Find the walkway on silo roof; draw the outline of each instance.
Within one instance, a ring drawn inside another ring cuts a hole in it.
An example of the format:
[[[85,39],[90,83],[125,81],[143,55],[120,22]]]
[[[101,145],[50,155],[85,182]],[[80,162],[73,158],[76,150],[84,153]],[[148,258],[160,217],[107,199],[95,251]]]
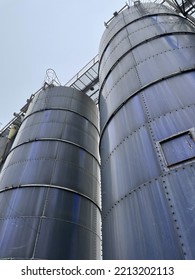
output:
[[[98,72],[99,62],[98,55],[97,55],[85,66],[70,80],[64,85],[67,86],[68,86],[79,90],[83,92],[93,99],[92,100],[97,104],[98,103],[99,89],[99,81]]]

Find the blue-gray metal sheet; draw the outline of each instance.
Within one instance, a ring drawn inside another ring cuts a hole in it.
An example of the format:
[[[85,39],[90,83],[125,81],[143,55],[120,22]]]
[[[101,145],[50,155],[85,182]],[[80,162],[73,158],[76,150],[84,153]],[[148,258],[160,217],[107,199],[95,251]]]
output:
[[[171,40],[167,40],[160,38],[155,40],[155,42],[148,42],[134,50],[133,51],[133,55],[130,53],[123,59],[120,62],[112,71],[112,75],[109,75],[103,87],[101,96],[100,97],[101,126],[102,128],[115,110],[130,96],[143,87],[149,84],[161,79],[166,76],[179,72],[187,68],[194,68],[195,44],[195,36],[189,35],[178,35],[176,39],[179,47],[171,50],[169,46],[174,41],[175,37],[173,36],[167,36]],[[118,93],[122,86],[123,90],[123,95],[119,95]],[[151,50],[157,50],[157,54],[153,51]],[[166,63],[171,60],[173,63]],[[159,50],[160,46],[163,50],[165,51]],[[106,110],[101,109],[106,106]],[[132,85],[131,87],[127,86],[130,84]],[[149,72],[147,68],[151,69]],[[145,59],[143,58],[145,53]],[[184,82],[182,86],[185,86]]]
[[[151,125],[154,134],[155,140],[160,141],[166,138],[186,130],[194,127],[194,115],[195,105],[188,106],[183,108],[177,109],[155,118],[152,122]]]
[[[41,188],[33,187],[31,188],[21,188],[13,189],[12,191],[8,191],[8,190],[0,193],[0,217],[1,219],[6,218],[18,218],[21,216],[31,217],[29,216],[36,217],[41,216],[44,208],[44,206],[46,199],[47,193],[47,189],[45,188]]]
[[[104,211],[111,207],[112,204],[137,186],[138,186],[161,174],[162,170],[150,138],[150,134],[147,128],[147,126],[143,126],[135,132],[122,139],[116,146],[111,149],[109,156],[102,151],[102,168],[101,170],[103,178],[102,179],[103,186],[102,195],[104,203]],[[109,146],[109,149],[112,143],[108,141],[105,143],[105,147]],[[118,133],[123,126],[115,128]],[[108,147],[106,153],[109,151]],[[150,164],[147,163],[149,159]]]
[[[129,134],[137,130],[142,126],[144,126],[147,122],[147,115],[143,108],[142,100],[140,95],[137,95],[131,98],[131,102],[127,102],[123,107],[122,109],[118,111],[118,113],[114,116],[115,122],[110,122],[109,125],[102,136],[101,141],[101,149],[104,149],[106,143],[106,148],[109,141],[109,150],[108,152],[105,150],[103,154],[104,156],[108,156],[108,154],[106,153],[112,153],[111,152],[118,144],[119,143],[129,136]],[[120,131],[120,134],[117,132]],[[102,114],[101,118],[103,118]]]
[[[188,109],[188,106],[192,106],[192,109],[195,102],[194,87],[195,71],[184,74],[162,81],[157,84],[152,86],[152,90],[149,88],[143,91],[143,92],[151,118],[155,118],[162,117],[166,114],[171,118],[171,114],[178,110],[183,108],[184,111]],[[187,121],[190,121],[189,117]],[[160,102],[158,101],[160,98]]]
[[[62,110],[48,110],[39,112],[33,114],[26,118],[22,124],[13,147],[18,145],[26,141],[42,138],[48,138],[63,139],[79,145],[87,150],[96,157],[97,160],[99,160],[98,142],[99,137],[97,128],[90,122],[86,119],[73,112]]]
[[[195,34],[193,26],[186,20],[186,22],[177,17],[173,18],[172,16],[164,16],[160,16],[152,22],[151,18],[148,18],[130,25],[125,29],[120,32],[109,44],[109,48],[105,52],[103,55],[101,64],[100,65],[100,75],[107,75],[111,67],[110,66],[115,64],[125,53],[134,48],[140,44],[149,40],[153,41],[157,35],[155,34],[166,36],[166,34],[172,34],[176,37],[178,32],[179,35],[183,32],[187,33],[190,32]],[[145,60],[146,58],[145,54],[149,54],[147,55],[150,56],[149,50],[141,51],[142,57],[143,55]],[[172,46],[179,48],[179,42],[175,41],[177,42],[172,42]],[[110,48],[113,48],[112,52],[110,52]],[[163,17],[164,23],[161,22]],[[159,46],[158,50],[161,51]],[[170,47],[170,43],[168,41],[169,45]],[[145,49],[145,43],[144,46]]]
[[[130,192],[115,203],[109,212],[103,215],[103,242],[104,258],[107,259],[183,259],[184,257],[180,246],[178,246],[178,242],[179,238],[173,222],[173,217],[169,209],[167,200],[163,189],[161,185],[161,177],[157,180],[153,180],[141,186],[134,191]]]
[[[11,218],[4,219],[6,218],[0,219],[0,235],[1,239],[0,244],[1,249],[0,252],[0,258],[7,259],[29,259],[33,255],[34,245],[36,239],[37,233],[39,227],[40,219],[39,217],[25,217]]]
[[[79,195],[62,190],[42,187],[29,187],[27,188],[20,188],[0,193],[0,226],[0,234],[1,246],[0,257],[6,258],[27,259],[80,259],[93,259],[100,258],[100,246],[101,242],[100,229],[100,223],[101,215],[99,210],[95,205],[85,198]],[[91,250],[91,243],[93,249]]]
[[[99,115],[98,110],[96,106],[94,108],[94,102],[83,93],[75,89],[66,87],[52,87],[54,88],[49,87],[42,91],[37,94],[34,98],[32,102],[29,106],[29,108],[27,112],[26,117],[34,112],[41,110],[56,108],[68,109],[70,110],[75,111],[90,120],[97,128],[99,125]]]
[[[176,226],[181,240],[183,244],[186,255],[186,259],[194,259],[195,253],[195,243],[193,242],[194,238],[195,226],[195,194],[194,190],[195,184],[195,164],[194,163],[186,165],[179,168],[174,169],[163,177],[164,183],[166,187],[167,191],[167,196],[169,200],[169,206],[174,214],[174,220],[178,221]]]
[[[123,12],[116,16],[114,20],[109,24],[109,28],[106,28],[103,35],[101,39],[99,51],[99,58],[101,59],[102,54],[105,48],[113,37],[119,32],[121,28],[124,28],[124,25],[127,25],[135,21],[138,23],[138,20],[142,17],[147,17],[148,15],[155,14],[153,15],[160,14],[166,14],[175,15],[173,14],[179,15],[171,9],[167,8],[167,7],[162,5],[160,6],[156,6],[156,4],[152,3],[145,3],[146,11],[141,10],[140,11],[138,7],[133,7],[133,6],[129,9],[124,10]]]
[[[36,94],[29,108],[0,174],[0,258],[29,259],[101,259],[101,229],[100,168],[98,147],[99,139],[99,124],[97,107],[90,98],[76,90],[63,87],[54,87],[50,86]]]
[[[169,166],[173,166],[176,164],[183,163],[184,161],[195,160],[195,144],[192,136],[189,131],[186,131],[186,132],[170,138],[161,142],[161,147],[168,167]]]
[[[193,154],[188,151],[188,147],[195,147],[192,138],[188,146],[185,137],[181,137],[179,144],[185,151],[185,157],[180,156],[174,145],[171,146],[171,152],[166,160],[167,149],[163,151],[163,143],[173,143],[166,139],[179,139],[176,135],[188,135],[189,129],[194,132],[194,81],[195,31],[187,21],[169,9],[155,4],[140,4],[126,10],[114,18],[105,30],[100,46],[100,96],[99,100],[100,114],[101,138],[100,144],[103,222],[103,258],[108,259],[175,259],[194,258],[195,251],[188,246],[190,241],[186,242],[185,232],[180,231],[180,226],[175,216],[179,215],[175,200],[174,211],[169,194],[169,187],[166,183],[165,177],[176,172],[180,173],[180,166],[189,170],[194,161]],[[189,173],[190,181],[186,195],[194,196],[192,169]],[[173,182],[172,189],[177,188],[177,184],[184,186],[188,181],[178,175],[178,181]],[[193,230],[193,221],[191,220],[187,226]],[[181,210],[185,207],[184,202],[179,202]],[[188,237],[194,242],[191,231]]]
[[[0,175],[1,184],[0,189],[12,186],[17,186],[27,184],[50,184],[72,189],[72,190],[80,192],[89,197],[99,205],[100,205],[100,201],[99,172],[97,172],[98,167],[97,162],[93,157],[83,150],[72,145],[66,143],[51,141],[35,141],[37,142],[28,143],[18,147],[10,153],[6,162]],[[12,177],[8,175],[12,173]]]
[[[61,260],[59,259],[79,260],[91,260],[100,259],[100,252],[101,250],[99,237],[94,234],[94,233],[75,223],[70,223],[62,220],[52,219],[42,219],[39,238],[38,237],[37,247],[34,258],[49,259],[54,259]],[[45,246],[41,245],[45,243]]]

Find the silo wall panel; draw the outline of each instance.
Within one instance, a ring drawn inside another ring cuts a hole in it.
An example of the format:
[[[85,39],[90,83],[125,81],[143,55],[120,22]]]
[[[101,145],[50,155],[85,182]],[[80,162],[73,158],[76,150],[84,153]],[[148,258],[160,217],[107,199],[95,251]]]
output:
[[[194,240],[195,224],[195,217],[194,219],[195,211],[195,194],[194,190],[195,174],[195,164],[193,163],[187,165],[183,165],[176,169],[169,172],[163,178],[163,185],[166,190],[166,194],[169,204],[175,225],[176,230],[183,248],[185,259],[194,259],[195,246],[193,240]]]
[[[100,170],[98,147],[99,130],[98,125],[98,112],[94,103],[84,94],[76,90],[63,87],[49,87],[35,96],[30,106],[2,170],[0,179],[1,221],[0,235],[1,243],[0,257],[18,259],[101,259],[101,241],[100,226],[101,222],[100,203]]]
[[[64,98],[63,89],[64,87],[53,87],[53,91],[56,94],[48,95],[48,88],[44,91],[42,91],[36,95],[29,107],[26,117],[29,115],[41,110],[52,109],[50,108],[57,109],[66,109],[77,113],[85,117],[90,121],[97,127],[98,127],[99,123],[99,114],[97,108],[92,105],[94,105],[92,100],[86,95],[82,93],[78,94],[79,91],[75,89],[66,87],[66,98]]]
[[[104,207],[105,210],[110,207],[123,196],[138,186],[161,174],[161,167],[158,161],[157,155],[154,151],[151,141],[149,133],[146,127],[141,127],[141,128],[122,139],[115,148],[111,151],[109,156],[102,165],[102,174],[107,174],[104,178],[105,185],[103,185],[104,189],[103,191]],[[150,165],[146,166],[148,161],[150,161]],[[118,133],[120,133],[120,129],[118,128]],[[110,185],[112,187],[110,190]],[[112,194],[110,197],[110,193]]]
[[[8,186],[16,187],[21,185],[32,184],[50,184],[65,188],[69,188],[85,195],[94,201],[99,205],[100,201],[99,197],[100,193],[100,189],[98,187],[99,179],[99,175],[96,175],[97,161],[90,155],[84,151],[70,144],[52,141],[36,141],[36,142],[23,145],[18,147],[15,151],[10,153],[11,161],[9,161],[9,165],[6,164],[2,172],[1,181],[1,190],[6,188]],[[12,176],[8,176],[8,174],[12,174]]]
[[[194,136],[194,106],[195,102],[194,83],[195,30],[191,24],[170,9],[156,4],[148,3],[131,7],[118,14],[107,27],[100,43],[100,96],[99,100],[101,137],[100,143],[103,216],[103,258],[108,259],[195,259],[195,249],[188,244],[194,241],[193,219],[187,208],[192,208],[191,199],[182,198],[177,194],[173,200],[174,192],[186,192],[185,197],[194,196],[193,182],[194,174],[195,145]],[[183,167],[186,175],[179,174]],[[182,212],[180,219],[174,218]],[[178,173],[177,180],[173,179],[176,173]],[[189,229],[185,234],[185,227]],[[189,175],[189,180],[184,179]],[[189,185],[185,189],[185,184]]]
[[[188,108],[193,108],[194,104],[194,92],[193,94],[194,85],[195,71],[182,74],[182,81],[180,75],[175,76],[160,82],[152,86],[152,93],[149,88],[143,91],[146,103],[152,119],[162,117],[166,115],[166,113],[169,117],[171,112],[176,112],[180,110],[178,109],[188,110]],[[160,98],[160,102],[158,101]],[[188,120],[189,122],[189,117]]]
[[[157,118],[152,121],[151,125],[154,132],[155,140],[156,138],[157,142],[170,136],[170,135],[174,135],[180,132],[191,129],[194,125],[193,121],[194,115],[194,106],[190,107],[188,107],[184,110],[183,108],[170,112]]]
[[[98,209],[88,200],[80,195],[53,188],[39,187],[31,187],[12,189],[12,192],[8,191],[3,193],[0,197],[1,201],[1,213],[0,220],[1,226],[0,228],[1,236],[6,234],[6,238],[1,239],[1,250],[0,254],[1,258],[32,259],[80,259],[99,258],[100,244],[99,236],[100,226],[100,214]],[[20,214],[25,213],[25,216]],[[67,242],[64,240],[70,240]],[[80,248],[78,253],[78,248]]]
[[[100,96],[101,126],[102,128],[108,120],[121,104],[126,102],[129,98],[151,84],[156,82],[175,73],[179,74],[186,69],[194,69],[194,59],[193,61],[195,50],[195,32],[194,35],[190,34],[186,35],[170,35],[165,38],[158,38],[152,41],[139,46],[131,52],[126,55],[114,68],[112,71],[112,75],[109,75],[103,83],[102,95]],[[123,94],[117,94],[123,87]],[[110,64],[108,69],[112,69],[112,64]],[[103,77],[107,75],[103,73]],[[131,83],[131,87],[127,86]],[[166,62],[171,61],[171,64]]]
[[[167,44],[167,48],[171,46],[171,51],[173,47],[176,49],[181,47],[179,41],[176,36],[186,32],[191,33],[192,37],[194,34],[194,28],[186,21],[185,23],[178,15],[172,16],[166,15],[160,16],[150,17],[141,19],[127,26],[112,39],[109,44],[109,48],[106,49],[102,58],[100,68],[100,75],[107,75],[111,67],[110,66],[115,64],[124,54],[129,53],[132,48],[132,50],[142,45],[145,47],[145,43],[147,40],[152,43],[153,40],[158,40],[161,36],[165,43],[160,45],[156,50],[163,52],[165,51],[165,47]],[[140,53],[146,60],[146,53],[149,57],[155,54],[154,48],[151,48],[146,51],[140,49]],[[184,38],[182,36],[182,42],[184,42]],[[167,35],[176,35],[170,37]],[[150,50],[152,50],[152,54],[150,54]],[[186,36],[186,41],[188,38]],[[112,51],[109,49],[112,48]]]
[[[53,109],[47,109],[49,110],[39,112],[24,120],[14,145],[18,145],[23,142],[28,141],[35,138],[35,134],[37,139],[42,138],[49,138],[66,139],[66,141],[73,142],[79,146],[79,145],[87,150],[92,154],[94,153],[95,157],[99,160],[98,145],[99,130],[90,122],[85,118],[81,118],[81,116],[70,111],[65,111]]]
[[[123,107],[122,109],[118,111],[114,118],[115,118],[115,122],[110,122],[106,129],[105,129],[101,139],[101,149],[104,149],[104,153],[102,153],[102,157],[109,157],[110,153],[115,149],[118,144],[122,142],[122,141],[127,139],[127,137],[131,135],[131,133],[135,132],[140,128],[144,127],[147,122],[147,115],[143,108],[142,100],[140,95],[135,95],[131,100],[131,102],[127,102]],[[141,113],[137,114],[138,110]],[[108,147],[108,142],[109,144],[109,150]],[[117,132],[120,130],[120,133]]]
[[[172,215],[168,208],[168,203],[161,185],[161,178],[159,178],[143,184],[128,193],[118,201],[107,211],[103,217],[103,249],[105,245],[107,250],[104,250],[104,258],[107,259],[164,259],[183,259],[184,257],[178,245],[179,237],[172,222]],[[111,258],[110,251],[113,254]]]
[[[113,21],[109,24],[109,28],[106,28],[103,35],[102,36],[100,44],[100,49],[99,53],[101,58],[102,54],[107,47],[110,41],[115,37],[117,33],[122,32],[123,27],[134,23],[135,21],[138,25],[139,24],[139,20],[143,18],[143,19],[148,17],[150,15],[154,16],[159,15],[163,16],[167,14],[170,17],[174,16],[178,14],[172,10],[171,10],[165,6],[163,7],[157,6],[156,4],[152,3],[145,3],[145,10],[138,7],[136,8],[130,7],[130,8],[123,11],[123,13],[118,14]],[[142,27],[144,28],[144,24]]]

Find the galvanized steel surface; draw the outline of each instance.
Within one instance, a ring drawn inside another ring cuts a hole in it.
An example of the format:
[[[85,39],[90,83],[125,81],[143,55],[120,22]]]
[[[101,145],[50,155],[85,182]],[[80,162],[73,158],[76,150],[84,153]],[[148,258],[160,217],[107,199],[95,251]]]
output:
[[[100,111],[101,141],[100,145],[101,159],[103,218],[103,259],[195,259],[195,247],[190,245],[194,242],[195,206],[195,173],[194,169],[195,147],[193,127],[195,127],[195,59],[195,29],[187,20],[165,7],[151,3],[137,5],[125,10],[114,18],[104,33],[100,46],[100,96],[99,103]],[[165,155],[170,151],[171,160]]]
[[[100,172],[98,148],[99,135],[98,120],[98,111],[92,100],[84,94],[71,88],[50,86],[36,95],[31,104],[0,174],[0,258],[27,259],[101,259],[101,241],[100,226],[101,222],[100,203]]]

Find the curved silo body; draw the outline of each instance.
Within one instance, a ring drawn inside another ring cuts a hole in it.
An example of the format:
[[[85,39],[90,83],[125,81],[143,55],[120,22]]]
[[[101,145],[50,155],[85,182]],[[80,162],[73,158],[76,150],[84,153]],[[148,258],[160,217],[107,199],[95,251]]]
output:
[[[50,86],[36,95],[29,108],[1,172],[0,183],[0,258],[33,259],[101,259],[100,216],[100,199],[98,142],[99,138],[98,121],[98,111],[93,101],[84,94],[71,88]]]
[[[102,185],[102,193],[103,259],[195,259],[195,172],[194,168],[195,150],[195,110],[194,106],[195,102],[195,29],[188,21],[166,7],[151,3],[146,3],[127,8],[122,12],[115,16],[106,29],[100,44],[100,65],[99,69],[100,81],[100,97],[99,101],[101,134],[100,144]]]

